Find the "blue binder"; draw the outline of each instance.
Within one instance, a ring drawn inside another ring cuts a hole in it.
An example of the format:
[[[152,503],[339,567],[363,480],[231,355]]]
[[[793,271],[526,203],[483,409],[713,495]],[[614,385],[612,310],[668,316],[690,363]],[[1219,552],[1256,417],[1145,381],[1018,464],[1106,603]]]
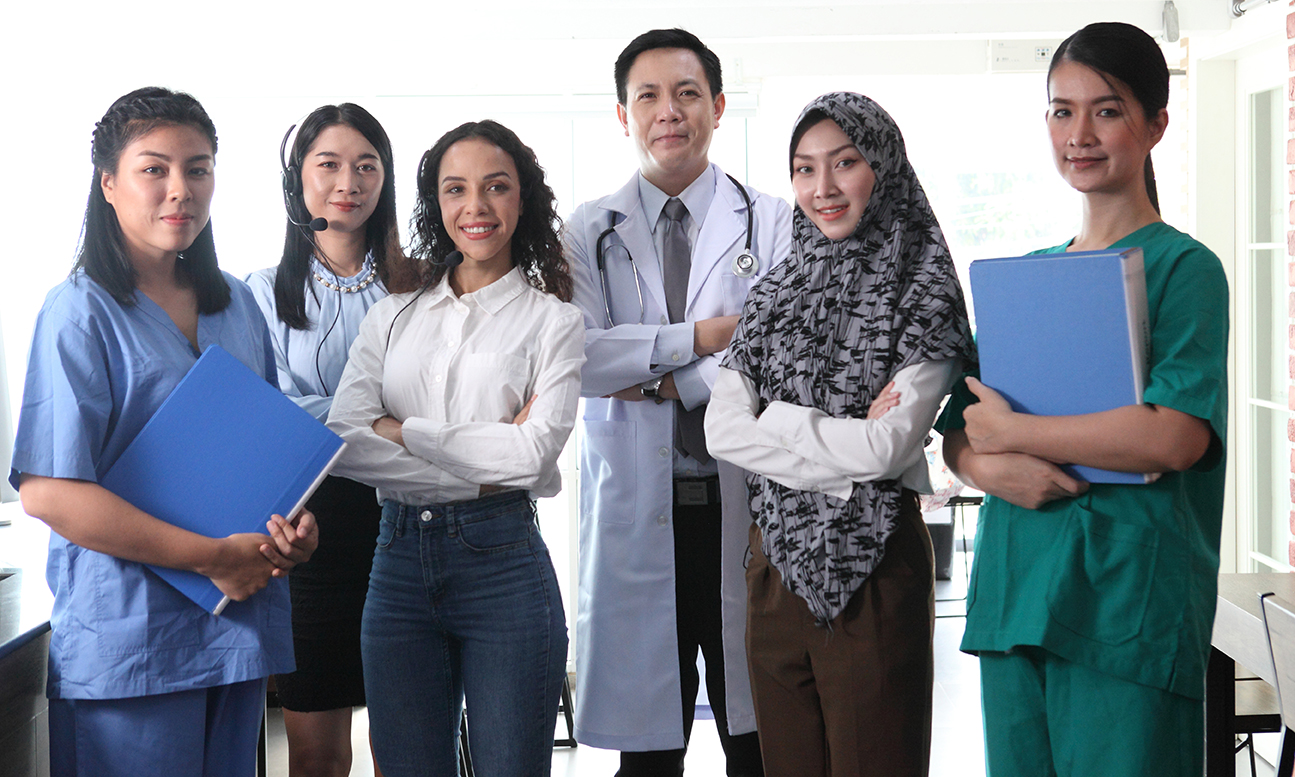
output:
[[[225,537],[235,533],[266,532],[265,524],[272,514],[293,518],[332,467],[345,446],[344,441],[227,352],[213,344],[201,356],[103,478],[101,485],[152,516],[208,537]],[[152,570],[199,605],[218,616],[229,601],[209,579],[197,573],[149,565]]]
[[[1146,380],[1149,339],[1146,286],[1141,248],[1033,255],[971,262],[969,274],[974,305],[982,383],[1000,392],[1016,411],[1038,415],[1079,415],[1142,403]],[[1071,475],[1093,483],[1146,483],[1147,475],[1067,465],[1062,468]]]

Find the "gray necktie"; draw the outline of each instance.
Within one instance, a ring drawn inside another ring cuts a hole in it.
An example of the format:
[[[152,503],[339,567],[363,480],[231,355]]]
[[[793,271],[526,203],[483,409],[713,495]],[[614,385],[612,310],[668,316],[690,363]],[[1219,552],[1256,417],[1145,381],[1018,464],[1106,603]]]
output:
[[[669,198],[662,212],[665,218],[663,241],[663,280],[669,319],[671,323],[678,323],[684,320],[691,261],[690,256],[691,250],[683,223],[683,218],[689,214],[686,207],[678,198]]]
[[[686,206],[678,198],[670,198],[662,211],[666,220],[662,244],[663,281],[669,319],[673,324],[684,320],[691,263],[690,255],[691,250],[682,220],[688,213]],[[705,404],[691,411],[685,410],[681,402],[676,409],[676,446],[701,463],[708,463],[711,459],[705,444],[704,425]]]

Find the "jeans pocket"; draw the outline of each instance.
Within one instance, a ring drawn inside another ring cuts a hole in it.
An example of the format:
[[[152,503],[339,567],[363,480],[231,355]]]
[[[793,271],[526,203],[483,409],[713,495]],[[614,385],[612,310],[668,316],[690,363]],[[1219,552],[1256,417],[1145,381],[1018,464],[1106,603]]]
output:
[[[457,527],[458,541],[469,550],[480,553],[501,553],[529,547],[532,534],[536,529],[529,505],[492,515],[474,516],[462,520]]]
[[[386,549],[390,546],[396,534],[398,515],[398,511],[393,510],[384,509],[379,525],[379,530],[376,542],[376,549],[381,550]]]

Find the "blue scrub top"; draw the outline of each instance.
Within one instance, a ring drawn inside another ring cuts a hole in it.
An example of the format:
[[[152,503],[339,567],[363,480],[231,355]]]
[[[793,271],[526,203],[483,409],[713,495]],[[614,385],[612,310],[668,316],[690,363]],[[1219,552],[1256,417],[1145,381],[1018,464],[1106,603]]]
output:
[[[111,699],[149,695],[227,684],[294,670],[287,582],[279,578],[247,601],[231,603],[220,617],[207,613],[141,564],[85,549],[52,532],[46,578],[54,594],[48,689],[49,698]],[[86,275],[79,272],[49,292],[35,326],[9,479],[16,489],[20,473],[98,482],[200,356],[163,309],[139,292],[134,307],[123,307]],[[217,343],[273,385],[278,380],[268,329],[247,285],[225,273],[232,302],[221,312],[199,316],[198,341],[201,349]]]

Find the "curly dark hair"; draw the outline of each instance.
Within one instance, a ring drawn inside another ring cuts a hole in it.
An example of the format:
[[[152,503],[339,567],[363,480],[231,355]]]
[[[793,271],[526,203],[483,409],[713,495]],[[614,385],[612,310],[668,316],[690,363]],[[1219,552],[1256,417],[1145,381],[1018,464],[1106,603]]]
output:
[[[438,283],[448,272],[444,260],[456,248],[443,223],[437,195],[440,164],[447,150],[462,139],[480,138],[501,149],[511,157],[518,171],[521,202],[521,211],[512,240],[512,259],[530,285],[569,303],[573,294],[573,283],[558,234],[562,223],[556,211],[556,198],[532,149],[522,143],[514,132],[493,120],[465,123],[443,135],[421,158],[417,180],[417,201],[411,222],[412,242],[409,255],[420,263],[423,283],[426,287]]]

